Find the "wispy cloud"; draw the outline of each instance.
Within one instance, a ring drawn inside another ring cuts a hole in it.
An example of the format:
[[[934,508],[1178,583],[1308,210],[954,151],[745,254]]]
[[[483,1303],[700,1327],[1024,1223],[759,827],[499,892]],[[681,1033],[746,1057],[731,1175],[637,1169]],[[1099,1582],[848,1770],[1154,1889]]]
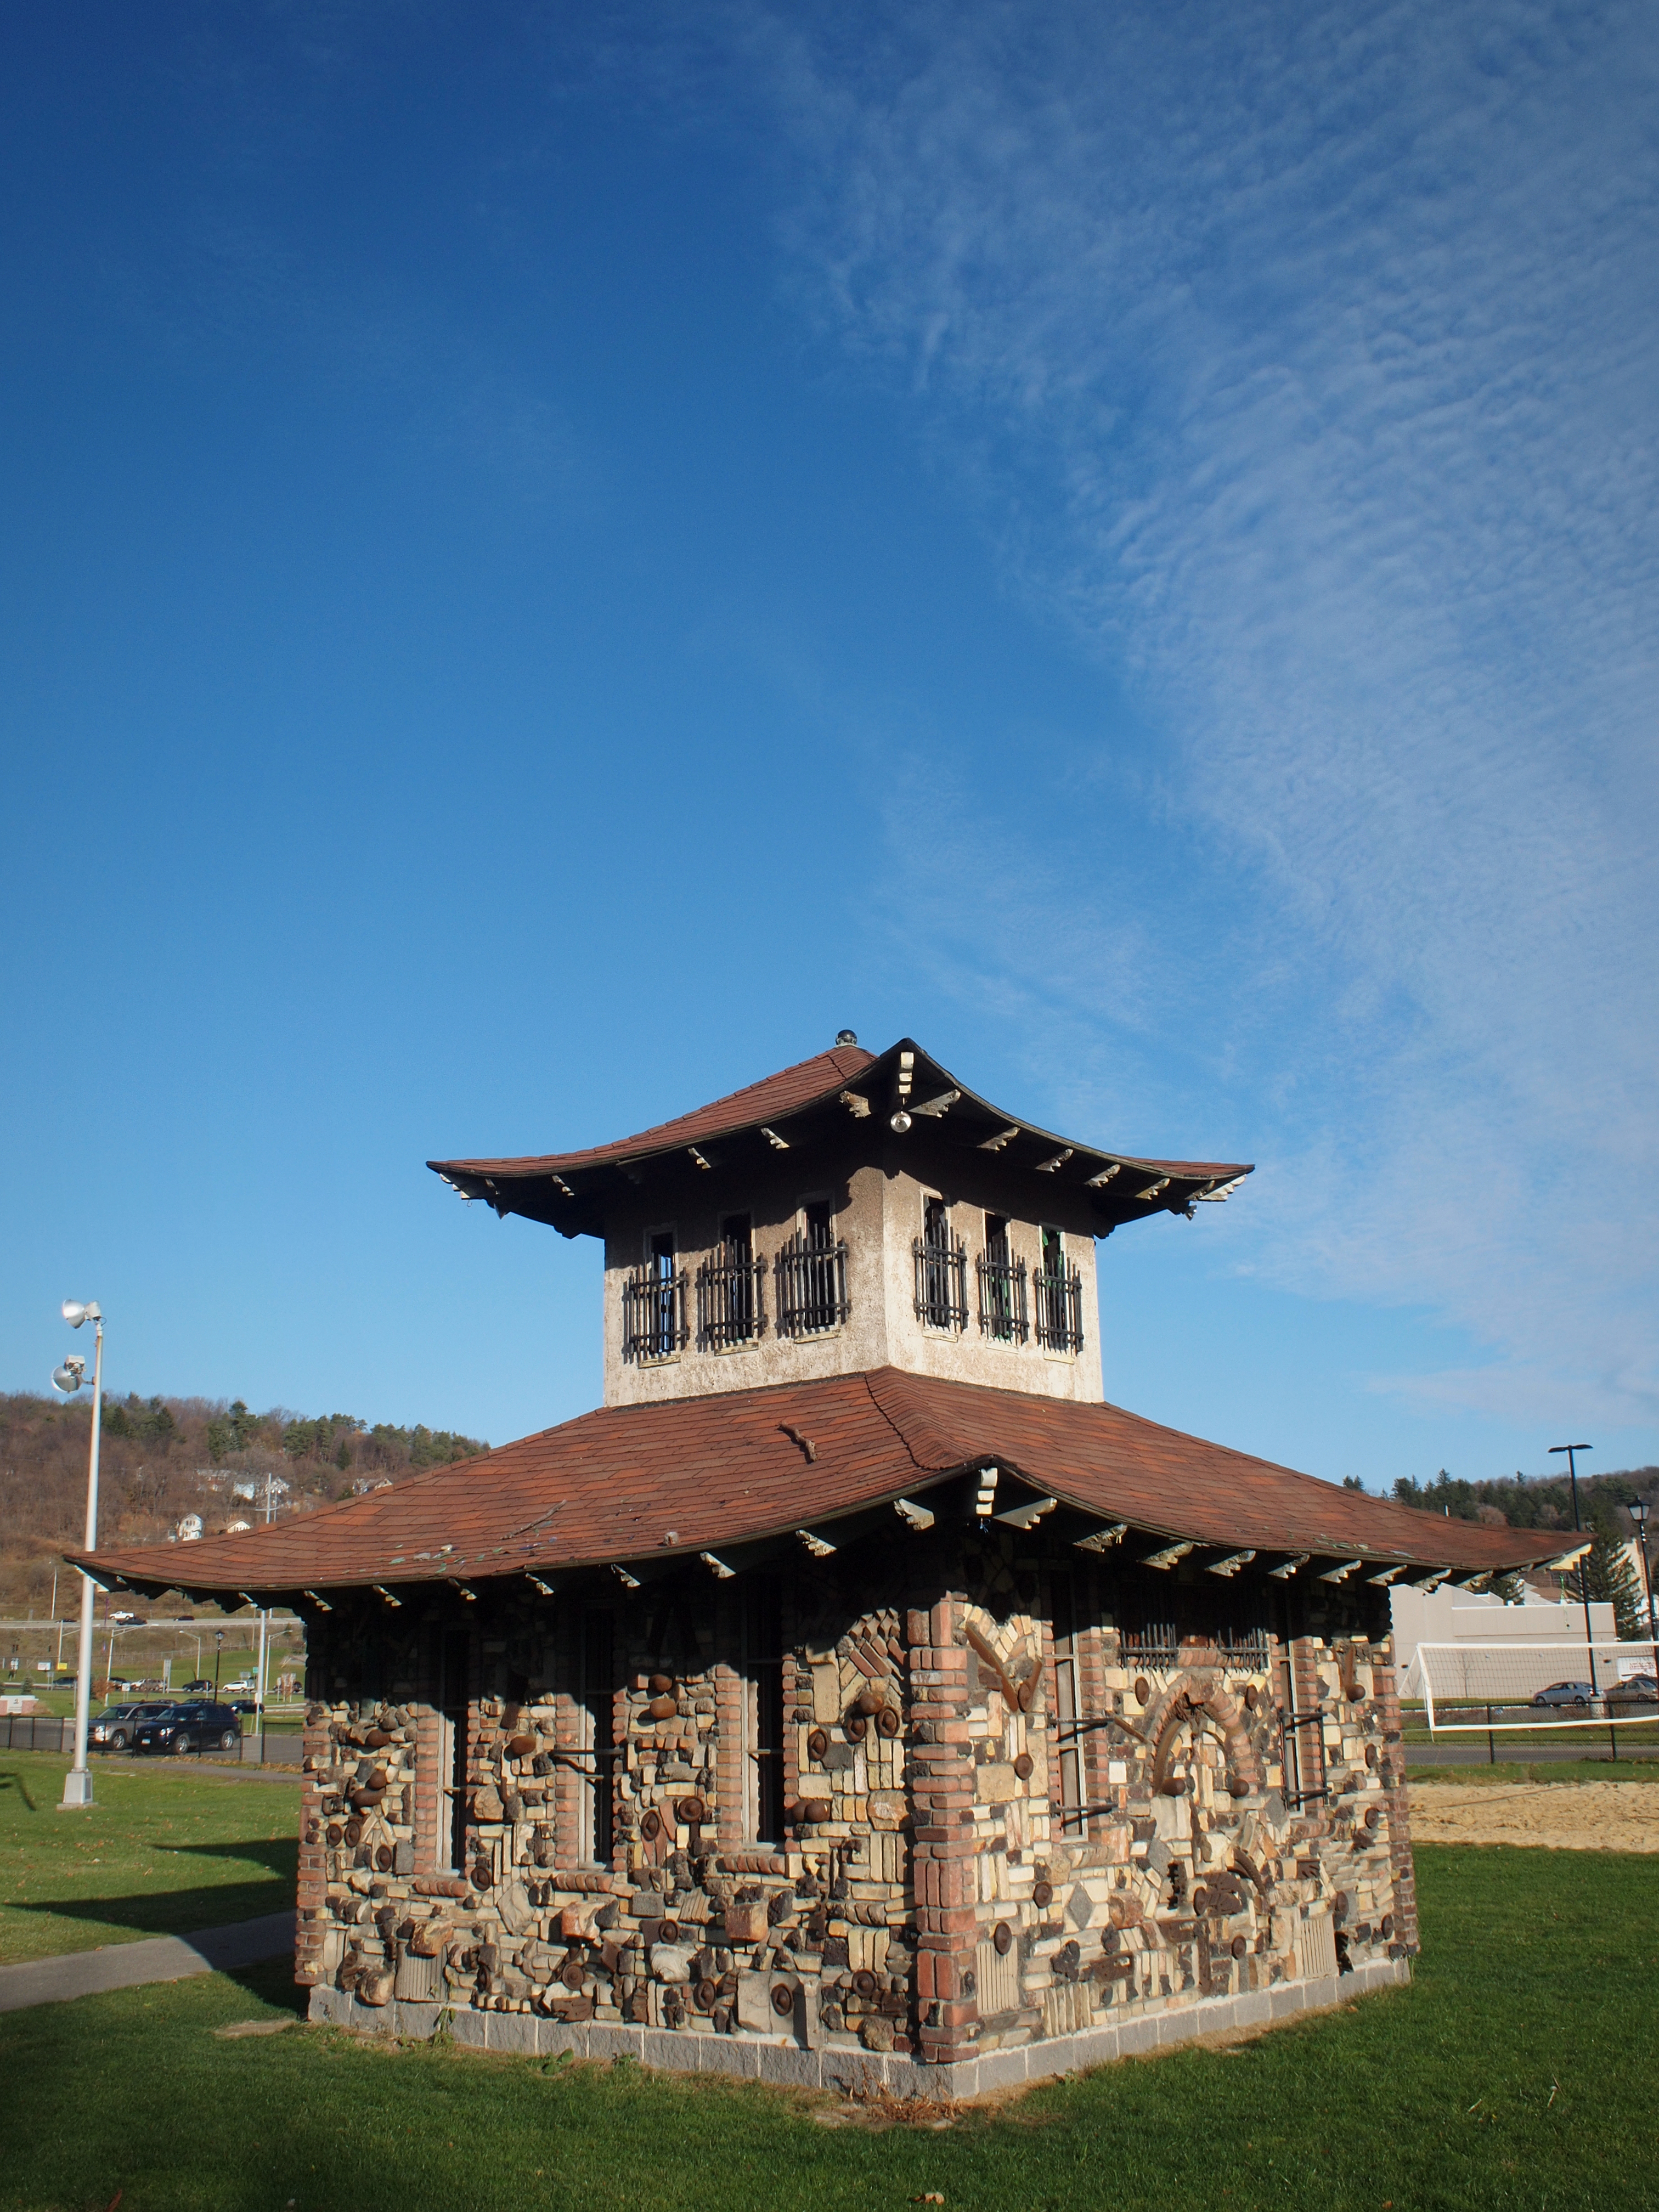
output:
[[[1182,1022],[1201,1013],[1279,1152],[1257,1263],[1309,1288],[1431,1303],[1492,1347],[1492,1365],[1422,1385],[1463,1404],[1592,1410],[1604,1422],[1659,1418],[1653,1255],[1659,1247],[1656,668],[1659,650],[1659,395],[1655,386],[1659,18],[1639,8],[1438,7],[1413,3],[1366,13],[1335,7],[919,9],[816,31],[752,17],[750,33],[805,171],[787,238],[800,301],[838,343],[915,391],[931,433],[978,495],[1015,585],[1131,679],[1171,748],[1179,835],[1204,841],[1231,908],[1223,979],[1191,974],[1164,999]],[[1130,919],[1101,894],[1096,967],[1073,924],[1057,988],[1085,1017]],[[1055,990],[1052,928],[1012,932],[1002,988]],[[1178,893],[1135,917],[1144,951],[1182,926]]]

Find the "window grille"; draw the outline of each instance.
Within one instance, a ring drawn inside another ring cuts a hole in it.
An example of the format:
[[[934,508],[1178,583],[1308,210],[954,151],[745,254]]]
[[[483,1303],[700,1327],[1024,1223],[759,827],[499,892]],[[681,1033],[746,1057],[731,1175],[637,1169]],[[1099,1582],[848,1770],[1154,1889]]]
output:
[[[981,1333],[998,1341],[1024,1343],[1029,1335],[1026,1265],[1023,1258],[1016,1260],[1012,1255],[1006,1219],[988,1215],[986,1225],[986,1249],[976,1260],[979,1320]]]
[[[685,1273],[673,1269],[672,1251],[653,1254],[650,1261],[626,1278],[623,1285],[623,1358],[647,1363],[668,1358],[683,1350],[687,1341]]]
[[[778,1334],[792,1339],[827,1332],[844,1324],[850,1314],[847,1280],[847,1247],[844,1241],[817,1241],[817,1224],[809,1221],[808,1228],[793,1235],[778,1252],[775,1266]]]
[[[955,1332],[965,1328],[968,1318],[966,1304],[965,1249],[962,1241],[951,1229],[945,1207],[940,1200],[926,1200],[923,1236],[912,1243],[915,1275],[915,1309],[918,1320],[928,1328]]]
[[[1045,1228],[1042,1232],[1042,1263],[1034,1278],[1038,1341],[1047,1349],[1078,1352],[1083,1346],[1081,1273],[1076,1266],[1065,1261],[1060,1232]]]
[[[756,1341],[764,1330],[764,1263],[755,1258],[747,1232],[727,1234],[713,1255],[700,1266],[696,1278],[698,1339],[704,1349],[719,1350]]]

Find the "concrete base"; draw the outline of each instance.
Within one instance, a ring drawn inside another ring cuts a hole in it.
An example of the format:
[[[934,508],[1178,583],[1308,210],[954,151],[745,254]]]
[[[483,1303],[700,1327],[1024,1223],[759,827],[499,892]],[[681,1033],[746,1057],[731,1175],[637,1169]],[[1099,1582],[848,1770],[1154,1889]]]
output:
[[[58,1809],[78,1809],[89,1807],[94,1803],[93,1776],[88,1769],[73,1767],[65,1777],[64,1792]]]
[[[572,2027],[531,2014],[455,2010],[447,2019],[457,2044],[528,2057],[569,2052],[577,2058],[604,2061],[623,2056],[662,2069],[716,2073],[795,2088],[884,2090],[895,2095],[963,2100],[1227,2032],[1269,2027],[1374,1990],[1404,1984],[1411,1978],[1409,1963],[1406,1960],[1370,1961],[1345,1977],[1279,1985],[1267,1991],[1201,2001],[950,2064],[933,2065],[848,2046],[809,2050],[781,2039],[593,2024]],[[393,2002],[377,2008],[333,1988],[315,1985],[310,1993],[309,2018],[359,2032],[422,2039],[434,2033],[445,2009],[435,2004]]]

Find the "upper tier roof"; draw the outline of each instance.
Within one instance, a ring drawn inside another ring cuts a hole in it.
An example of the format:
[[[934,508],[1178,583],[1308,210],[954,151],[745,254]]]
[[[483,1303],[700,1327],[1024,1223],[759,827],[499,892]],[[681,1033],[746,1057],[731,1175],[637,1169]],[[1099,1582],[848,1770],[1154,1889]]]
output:
[[[1307,1553],[1310,1577],[1334,1562],[1489,1571],[1541,1561],[1571,1539],[1446,1519],[1359,1493],[1146,1420],[1111,1405],[1052,1401],[886,1368],[813,1382],[595,1411],[489,1453],[315,1512],[192,1544],[65,1554],[99,1579],[143,1589],[273,1595],[356,1586],[460,1583],[618,1564],[638,1574],[793,1535],[803,1525],[828,1534],[900,1497],[967,1515],[974,1505],[973,1469],[999,1467],[998,1511],[1052,1498],[1073,1540],[1122,1523],[1122,1557],[1133,1561],[1170,1542],[1259,1554],[1257,1568]]]
[[[433,1160],[427,1164],[469,1199],[486,1199],[501,1215],[514,1212],[551,1224],[568,1235],[602,1233],[605,1194],[630,1187],[647,1162],[692,1160],[696,1166],[730,1164],[749,1144],[763,1153],[832,1136],[872,1116],[887,1124],[900,1109],[932,1124],[947,1141],[997,1152],[1006,1162],[1054,1176],[1060,1185],[1086,1188],[1101,1232],[1158,1210],[1185,1211],[1198,1199],[1225,1196],[1224,1188],[1252,1170],[1247,1164],[1152,1158],[1107,1151],[1066,1139],[997,1108],[964,1086],[913,1041],[905,1037],[879,1055],[842,1044],[701,1108],[631,1137],[561,1153],[520,1158]]]

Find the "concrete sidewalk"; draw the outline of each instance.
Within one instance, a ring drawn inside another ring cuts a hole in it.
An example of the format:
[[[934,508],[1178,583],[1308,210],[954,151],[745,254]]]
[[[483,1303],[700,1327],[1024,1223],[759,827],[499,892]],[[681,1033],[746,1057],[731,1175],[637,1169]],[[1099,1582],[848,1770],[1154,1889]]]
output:
[[[295,1913],[290,1910],[184,1936],[167,1936],[0,1967],[0,2013],[105,1991],[250,1966],[293,1951]]]

